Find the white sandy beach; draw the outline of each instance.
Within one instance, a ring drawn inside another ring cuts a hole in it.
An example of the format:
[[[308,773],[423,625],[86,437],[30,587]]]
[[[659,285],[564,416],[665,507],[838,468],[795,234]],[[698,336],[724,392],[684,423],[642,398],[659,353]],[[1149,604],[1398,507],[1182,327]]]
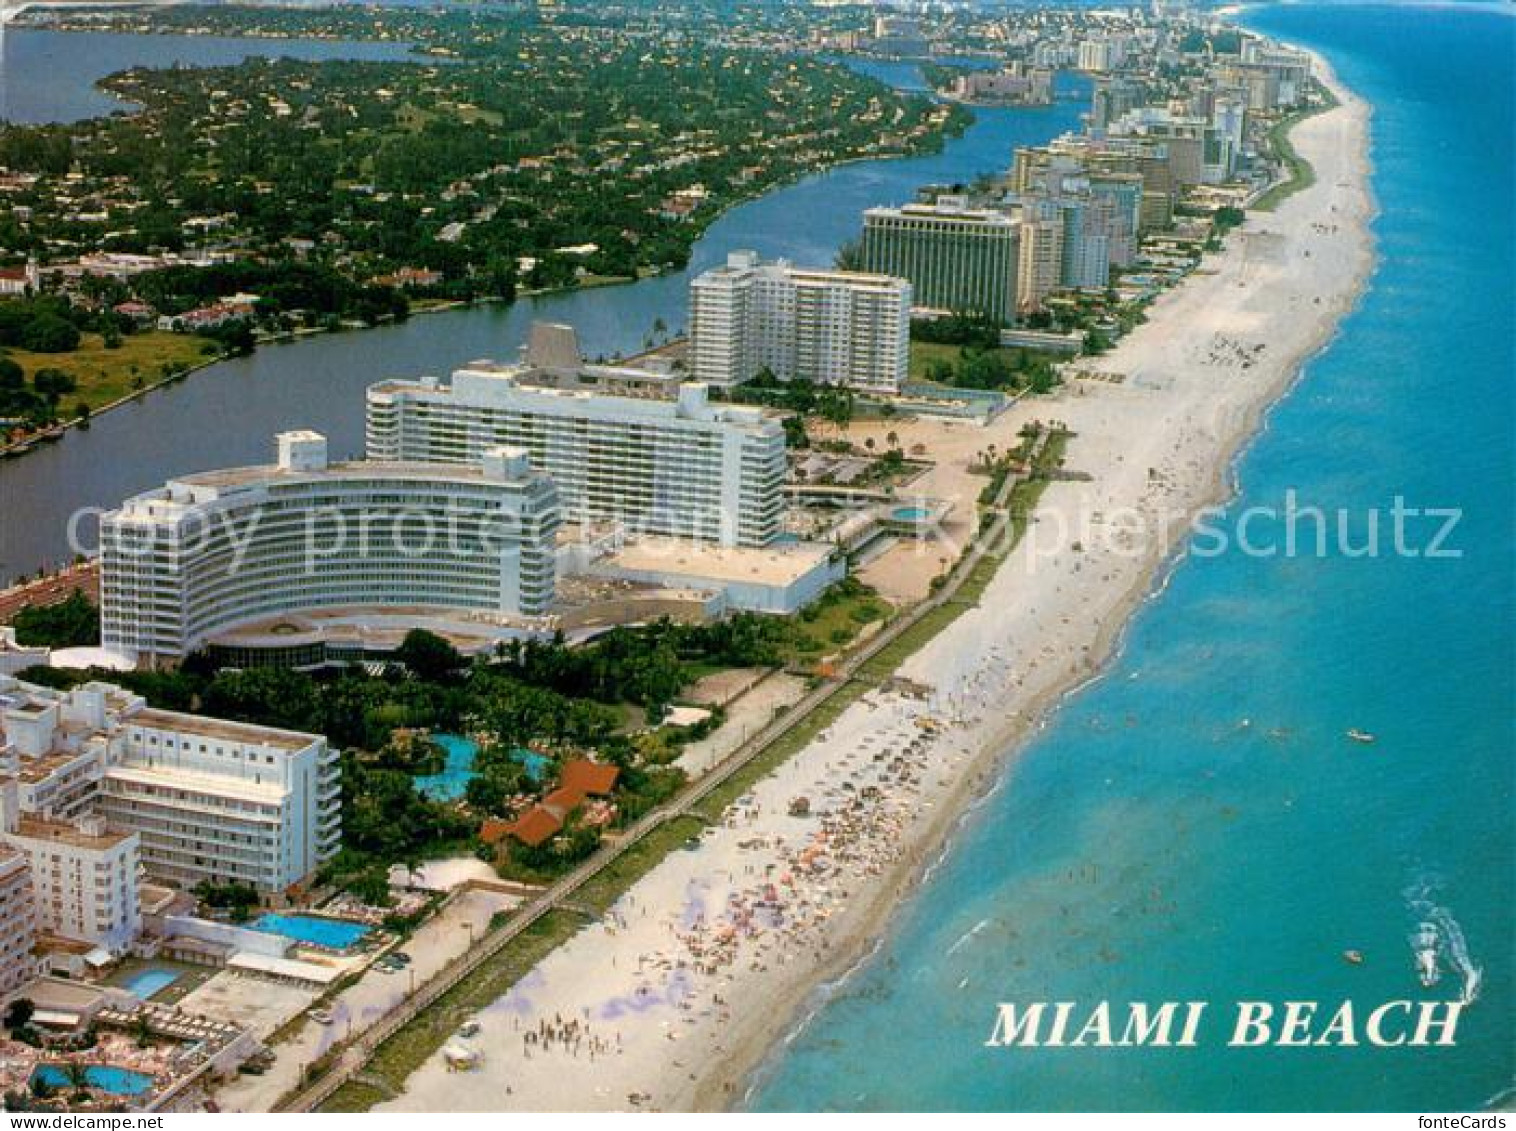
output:
[[[974,796],[993,780],[1001,761],[1062,693],[1094,674],[1196,511],[1228,494],[1227,468],[1260,419],[1357,298],[1371,265],[1366,106],[1332,81],[1342,105],[1299,125],[1291,138],[1316,171],[1316,183],[1271,214],[1256,214],[1191,279],[1153,305],[1149,321],[1091,367],[1123,380],[1073,380],[1052,397],[1031,399],[987,429],[956,423],[897,424],[906,445],[928,436],[934,459],[963,462],[989,443],[1009,449],[1028,418],[1063,421],[1073,430],[1066,467],[1093,477],[1050,484],[1036,522],[974,608],[913,657],[900,674],[933,689],[922,698],[876,689],[732,808],[696,850],[673,853],[626,894],[611,913],[550,955],[513,990],[481,1015],[484,1065],[472,1074],[451,1073],[436,1055],[408,1081],[406,1093],[379,1111],[709,1109],[737,1102],[747,1073],[793,1022],[815,984],[856,962]],[[811,816],[789,816],[791,801],[808,798]]]

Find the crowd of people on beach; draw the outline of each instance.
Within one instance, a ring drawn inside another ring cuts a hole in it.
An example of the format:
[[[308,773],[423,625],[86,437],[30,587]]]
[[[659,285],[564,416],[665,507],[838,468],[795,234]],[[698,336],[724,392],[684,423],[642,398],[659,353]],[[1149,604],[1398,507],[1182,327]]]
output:
[[[619,1049],[622,1040],[618,1031],[614,1041],[594,1033],[586,1021],[572,1018],[566,1019],[556,1013],[551,1019],[543,1018],[522,1032],[522,1052],[524,1059],[530,1060],[534,1049],[540,1052],[560,1051],[577,1059],[583,1052],[590,1061]],[[520,1027],[519,1017],[516,1024]]]
[[[609,995],[581,1007],[581,1017],[517,1015],[523,1057],[561,1056],[591,1061],[646,1046],[648,1023],[661,1030],[664,1047],[695,1038],[718,1041],[736,1006],[724,990],[736,981],[799,961],[825,959],[832,945],[831,921],[850,910],[850,902],[863,882],[889,868],[901,853],[912,823],[931,813],[923,792],[971,752],[963,726],[987,708],[991,688],[975,679],[950,696],[879,688],[862,698],[867,724],[820,734],[815,749],[731,805],[703,836],[720,866],[687,883],[682,900],[643,899],[635,887],[614,904],[597,926],[610,940],[638,943],[633,962],[625,944],[606,947]],[[697,1078],[692,1065],[671,1049],[667,1062],[690,1080]],[[624,1097],[631,1107],[645,1107],[653,1097],[634,1091]],[[959,710],[977,696],[976,714],[966,718]]]

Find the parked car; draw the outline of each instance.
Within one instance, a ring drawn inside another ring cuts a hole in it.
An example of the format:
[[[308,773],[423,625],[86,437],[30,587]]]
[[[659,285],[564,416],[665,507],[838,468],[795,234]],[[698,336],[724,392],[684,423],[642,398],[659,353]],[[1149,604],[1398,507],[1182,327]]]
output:
[[[334,1021],[334,1017],[332,1013],[325,1009],[314,1009],[309,1011],[308,1015],[312,1021],[324,1026],[331,1025]]]

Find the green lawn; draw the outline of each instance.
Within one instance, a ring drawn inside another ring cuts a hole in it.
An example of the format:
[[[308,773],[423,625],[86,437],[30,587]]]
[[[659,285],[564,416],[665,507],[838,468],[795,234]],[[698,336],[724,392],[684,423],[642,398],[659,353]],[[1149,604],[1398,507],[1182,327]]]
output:
[[[929,371],[934,364],[943,363],[959,367],[965,346],[912,340],[909,349],[909,380],[916,382],[930,382]],[[1012,378],[1000,383],[1000,387],[1008,389],[1029,380],[1029,370],[1040,360],[1054,365],[1061,359],[1051,353],[1019,347],[998,347],[988,353],[1002,361]]]
[[[909,380],[914,381],[928,381],[927,371],[934,362],[943,361],[951,364],[957,362],[964,347],[958,345],[926,342],[911,340],[909,350]],[[1022,350],[1006,347],[994,351],[1014,367],[1017,363]]]
[[[923,342],[912,340],[909,347],[909,378],[913,381],[927,381],[927,371],[934,362],[943,361],[951,364],[958,359],[961,347],[956,345]]]
[[[21,366],[29,380],[39,369],[50,368],[61,370],[74,378],[79,388],[75,392],[64,394],[60,402],[60,416],[71,417],[74,404],[84,402],[93,411],[163,379],[165,366],[193,366],[209,360],[205,348],[216,344],[198,336],[156,331],[146,331],[121,338],[120,348],[106,349],[100,334],[88,333],[82,335],[79,348],[69,353],[38,353],[16,349],[4,351]]]
[[[791,620],[789,636],[782,647],[787,661],[794,663],[810,663],[840,650],[852,642],[865,625],[887,618],[893,607],[869,587],[851,579],[836,587]]]
[[[1290,196],[1311,186],[1315,181],[1314,169],[1294,148],[1288,136],[1293,127],[1311,116],[1336,107],[1338,103],[1335,97],[1326,91],[1327,102],[1319,107],[1292,114],[1280,120],[1269,131],[1270,146],[1289,170],[1289,179],[1271,187],[1253,206],[1254,210],[1271,211]]]

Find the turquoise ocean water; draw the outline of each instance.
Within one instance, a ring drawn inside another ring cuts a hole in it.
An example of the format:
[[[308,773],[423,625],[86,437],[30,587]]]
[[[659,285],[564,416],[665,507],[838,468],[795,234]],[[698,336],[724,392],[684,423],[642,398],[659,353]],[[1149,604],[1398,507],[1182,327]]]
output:
[[[1435,7],[1295,6],[1251,10],[1251,26],[1325,51],[1347,83],[1372,102],[1379,268],[1362,303],[1238,463],[1239,506],[1281,503],[1292,488],[1302,504],[1349,509],[1355,540],[1397,494],[1414,506],[1463,508],[1450,542],[1461,558],[1189,558],[1135,620],[1109,673],[1073,699],[967,820],[939,867],[897,918],[880,949],[835,990],[759,1075],[748,1105],[758,1109],[1447,1109],[1508,1103],[1516,1071],[1513,914],[1514,515],[1513,116],[1516,18],[1488,8]],[[1455,1048],[1224,1048],[1226,1021],[1236,1000],[1351,1001],[1363,1010],[1392,999],[1454,998],[1473,990]],[[996,1001],[1212,1001],[1202,1046],[1189,1050],[986,1050]],[[1415,974],[1411,940],[1425,922],[1438,935],[1442,982],[1426,991]],[[1376,733],[1373,746],[1345,739],[1353,726]]]

